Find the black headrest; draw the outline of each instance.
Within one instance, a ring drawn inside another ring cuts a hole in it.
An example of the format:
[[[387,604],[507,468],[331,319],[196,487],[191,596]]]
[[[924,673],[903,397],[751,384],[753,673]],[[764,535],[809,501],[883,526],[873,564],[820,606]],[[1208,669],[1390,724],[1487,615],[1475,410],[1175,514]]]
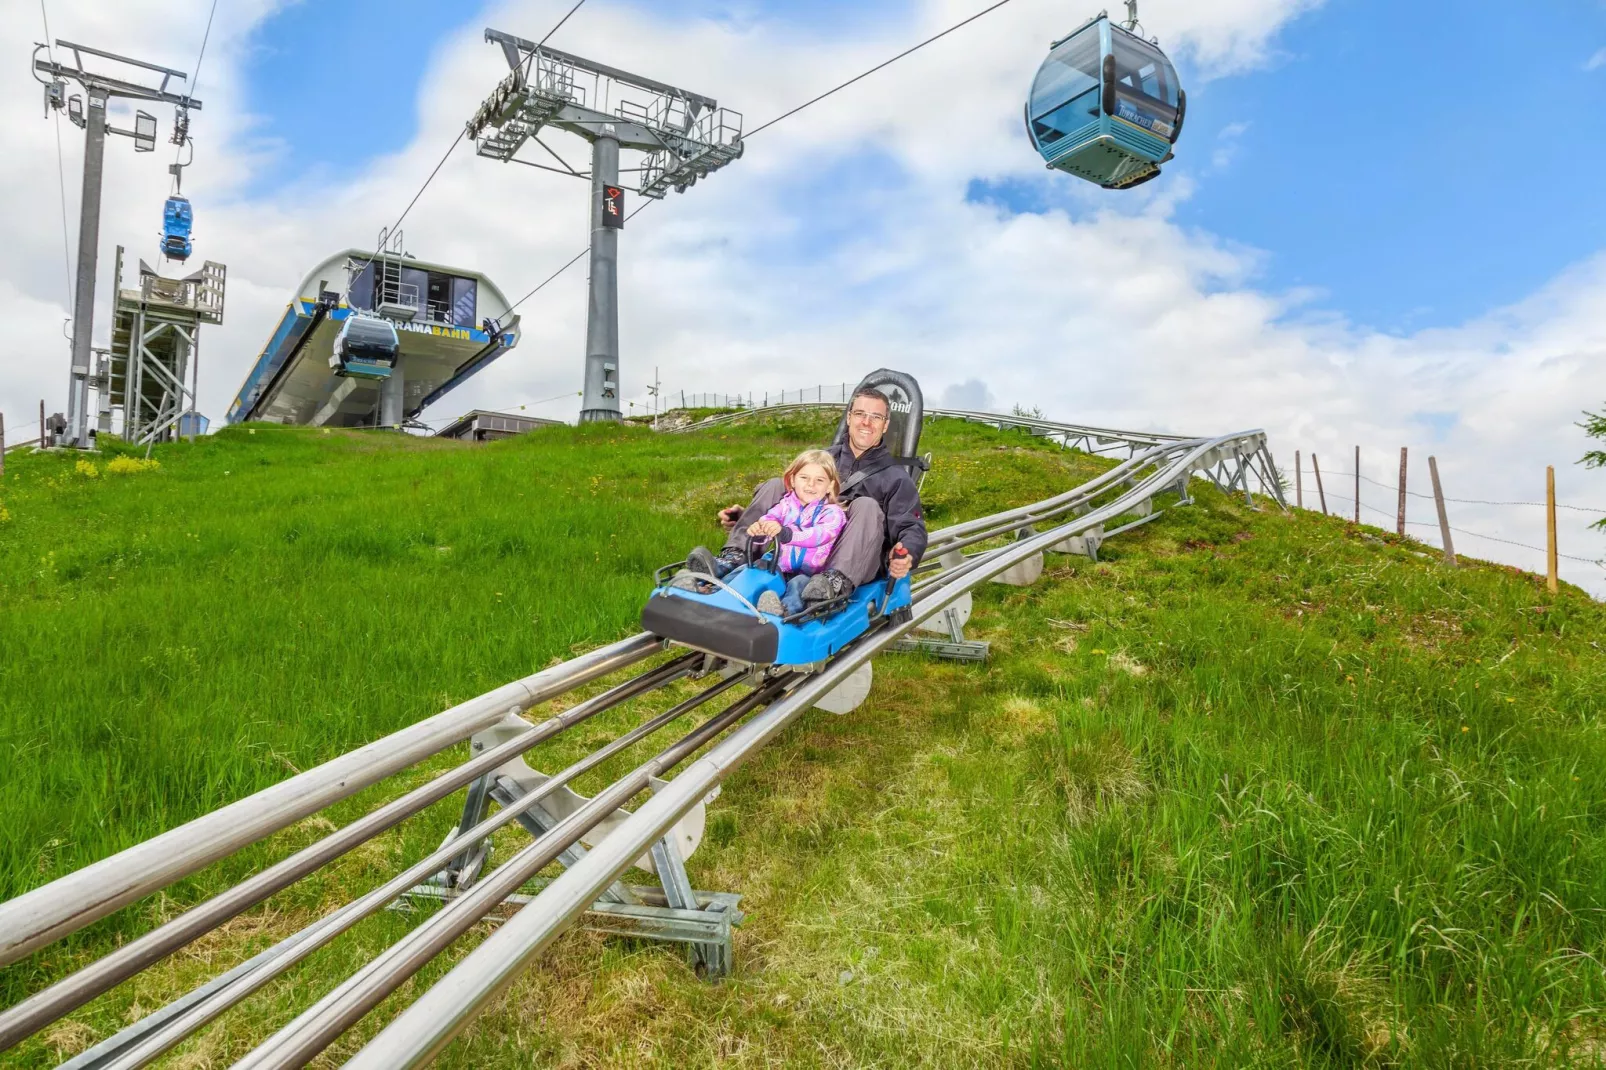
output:
[[[879,369],[864,377],[855,389],[874,388],[888,397],[891,404],[889,425],[883,438],[883,444],[894,457],[911,459],[917,457],[923,418],[923,403],[920,387],[913,377],[905,373],[888,369]],[[845,407],[833,440],[833,445],[845,442],[847,438],[847,414],[852,405],[851,396],[849,402]]]

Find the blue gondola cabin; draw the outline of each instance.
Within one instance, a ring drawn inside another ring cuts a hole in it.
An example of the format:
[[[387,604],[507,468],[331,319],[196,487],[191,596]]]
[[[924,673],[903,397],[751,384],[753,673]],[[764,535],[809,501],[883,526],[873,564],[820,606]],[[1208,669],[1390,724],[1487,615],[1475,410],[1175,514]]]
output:
[[[192,207],[186,197],[175,195],[167,199],[164,209],[161,249],[163,256],[170,260],[184,261],[192,254]]]
[[[337,376],[349,378],[382,380],[390,377],[397,361],[400,346],[398,333],[394,324],[384,318],[348,312],[335,338],[329,364]]]
[[[1158,46],[1121,27],[1102,14],[1054,44],[1034,80],[1025,115],[1029,137],[1047,165],[1111,189],[1127,189],[1157,176],[1161,164],[1172,158],[1172,147],[1181,133],[1186,103],[1173,66]]]

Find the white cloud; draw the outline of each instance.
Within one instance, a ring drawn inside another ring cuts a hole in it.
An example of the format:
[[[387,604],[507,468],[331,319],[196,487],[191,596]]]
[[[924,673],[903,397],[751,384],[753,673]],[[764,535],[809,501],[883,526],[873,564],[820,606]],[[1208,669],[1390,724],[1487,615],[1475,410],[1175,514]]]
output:
[[[960,382],[950,384],[942,391],[938,405],[945,408],[984,412],[998,411],[998,402],[985,382],[978,378],[973,378]]]
[[[1361,442],[1366,475],[1391,482],[1399,445],[1436,452],[1452,497],[1532,500],[1546,464],[1556,464],[1564,500],[1606,499],[1606,480],[1570,465],[1586,446],[1573,424],[1580,409],[1606,401],[1606,258],[1575,265],[1530,299],[1458,327],[1392,337],[1358,329],[1305,293],[1268,293],[1256,287],[1259,253],[1176,224],[1172,215],[1212,148],[1185,144],[1170,180],[1118,199],[1045,170],[1020,131],[1019,102],[1050,40],[1068,30],[1059,7],[1029,3],[1010,6],[753,139],[742,161],[633,220],[621,240],[622,369],[626,394],[640,403],[655,365],[669,389],[762,391],[844,381],[882,364],[917,373],[931,397],[992,398],[1095,424],[1205,432],[1261,425],[1286,466],[1296,448],[1338,460]],[[419,90],[420,133],[414,143],[342,183],[311,182],[261,198],[242,195],[256,134],[238,99],[239,58],[259,5],[214,30],[196,130],[202,152],[185,188],[196,199],[199,255],[230,264],[228,324],[203,336],[202,407],[220,417],[303,271],[338,247],[369,244],[406,202],[503,68],[499,52],[479,39],[485,24],[537,38],[569,5],[556,1],[503,4],[441,44]],[[554,44],[708,94],[745,113],[750,127],[977,9],[973,0],[929,0],[908,20],[839,40],[766,22],[665,24],[653,9],[592,0]],[[411,250],[430,259],[476,265],[517,297],[585,245],[585,183],[459,153],[442,170],[404,226]],[[0,257],[0,312],[41,325],[0,364],[0,411],[27,411],[65,386],[60,251],[51,125],[26,106],[36,88],[5,67],[0,127],[17,149],[0,168],[5,203],[30,205]],[[525,305],[523,344],[440,405],[437,414],[530,401],[577,389],[584,329],[584,277],[578,266]],[[1143,11],[1149,30],[1211,77],[1269,61],[1278,28],[1310,5],[1302,0],[1240,0],[1208,5],[1148,0]],[[166,175],[117,143],[110,155],[103,265],[116,241],[149,258]],[[1021,182],[1064,208],[1015,216],[964,199],[972,178]],[[1455,506],[1457,526],[1542,544],[1538,512]],[[57,15],[59,36],[123,40],[87,0]],[[183,68],[194,44],[127,40],[118,47]],[[1562,550],[1597,557],[1606,544],[1569,516]],[[1537,554],[1467,539],[1457,548],[1534,567]],[[1571,565],[1563,574],[1606,592],[1599,569]],[[76,148],[69,146],[70,194],[76,187]],[[559,138],[577,159],[584,146]]]
[[[1211,155],[1211,170],[1222,171],[1230,167],[1238,152],[1242,136],[1249,130],[1251,124],[1246,122],[1234,122],[1226,125],[1218,132],[1216,144]]]
[[[1583,69],[1586,71],[1592,71],[1600,68],[1606,65],[1606,48],[1602,48],[1593,53],[1585,63]]]

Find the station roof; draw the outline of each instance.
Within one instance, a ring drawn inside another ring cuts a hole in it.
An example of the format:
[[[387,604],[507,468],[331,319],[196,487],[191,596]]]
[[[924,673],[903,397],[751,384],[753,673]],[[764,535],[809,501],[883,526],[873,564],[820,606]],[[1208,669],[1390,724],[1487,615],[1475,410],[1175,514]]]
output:
[[[475,408],[436,433],[436,437],[460,438],[477,430],[488,430],[509,433],[522,433],[538,426],[562,425],[565,421],[499,412]]]

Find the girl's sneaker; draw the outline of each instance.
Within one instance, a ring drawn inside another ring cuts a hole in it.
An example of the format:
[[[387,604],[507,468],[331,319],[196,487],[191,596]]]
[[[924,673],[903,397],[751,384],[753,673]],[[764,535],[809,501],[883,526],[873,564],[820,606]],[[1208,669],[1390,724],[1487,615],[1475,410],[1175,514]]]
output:
[[[785,616],[785,611],[781,599],[774,591],[766,590],[759,595],[755,607],[762,613],[778,616]]]

